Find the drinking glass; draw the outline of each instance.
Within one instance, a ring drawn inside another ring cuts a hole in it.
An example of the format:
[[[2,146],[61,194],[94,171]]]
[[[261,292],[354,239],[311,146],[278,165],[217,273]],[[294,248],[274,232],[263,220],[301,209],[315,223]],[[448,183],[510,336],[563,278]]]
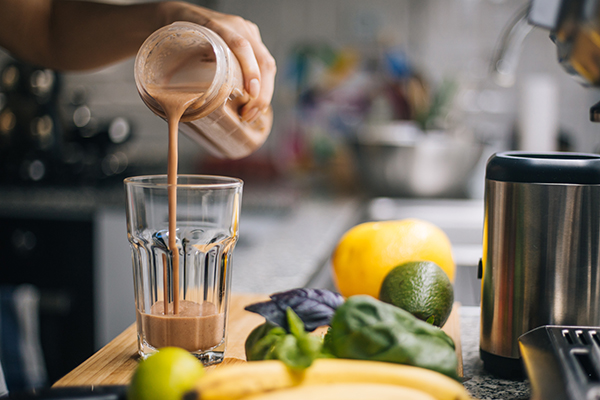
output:
[[[202,175],[178,175],[176,185],[168,185],[166,175],[130,177],[124,180],[127,202],[127,228],[132,254],[138,347],[139,354],[144,358],[162,347],[175,346],[186,349],[207,365],[218,363],[223,360],[226,347],[227,333],[227,317],[232,270],[232,254],[238,238],[238,228],[243,182],[236,178]],[[175,241],[169,240],[170,231],[175,227]],[[169,217],[175,224],[169,228]]]

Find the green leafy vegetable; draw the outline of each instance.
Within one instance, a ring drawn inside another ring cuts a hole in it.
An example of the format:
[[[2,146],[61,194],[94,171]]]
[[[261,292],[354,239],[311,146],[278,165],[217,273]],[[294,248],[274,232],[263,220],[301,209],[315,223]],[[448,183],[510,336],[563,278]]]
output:
[[[267,321],[254,329],[246,339],[245,346],[246,357],[248,361],[254,361],[258,360],[273,359],[272,355],[274,347],[287,333],[284,329]]]
[[[307,368],[312,364],[313,360],[319,357],[322,346],[322,342],[321,338],[309,334],[305,331],[303,322],[290,307],[287,310],[288,323],[291,334],[286,335],[275,347],[275,352],[276,358],[282,361],[291,368],[298,369],[303,369]]]
[[[248,337],[245,344],[246,356],[248,361],[275,359],[281,360],[289,367],[295,369],[304,369],[309,367],[315,359],[321,357],[322,339],[317,336],[311,335],[305,331],[304,323],[292,309],[293,308],[286,309],[287,325],[289,328],[289,333],[283,328],[268,321],[254,329]]]
[[[416,366],[430,369],[444,374],[458,380],[457,371],[458,361],[455,352],[453,340],[440,329],[416,318],[411,314],[397,307],[387,304],[369,296],[359,295],[348,298],[345,303],[338,308],[331,321],[331,326],[324,340],[324,352],[329,353],[336,357],[391,362]]]

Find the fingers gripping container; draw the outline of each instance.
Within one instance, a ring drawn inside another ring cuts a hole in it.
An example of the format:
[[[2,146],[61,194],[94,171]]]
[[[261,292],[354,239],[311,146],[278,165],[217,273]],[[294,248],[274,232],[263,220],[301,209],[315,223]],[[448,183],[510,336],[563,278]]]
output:
[[[195,92],[198,96],[183,113],[179,127],[181,131],[199,143],[213,155],[222,158],[238,159],[247,156],[259,148],[269,135],[272,126],[273,116],[270,108],[251,123],[243,122],[237,110],[251,100],[244,88],[242,71],[238,60],[220,36],[208,28],[188,22],[176,22],[158,30],[148,37],[139,50],[135,62],[135,80],[138,92],[144,103],[157,115],[166,120],[165,111],[151,94],[149,89],[153,86],[186,93]]]
[[[509,378],[524,377],[518,340],[521,335],[539,326],[550,325],[600,326],[600,155],[579,153],[538,153],[513,151],[494,154],[487,162],[485,183],[485,209],[483,239],[481,314],[480,351],[485,368],[496,375]]]

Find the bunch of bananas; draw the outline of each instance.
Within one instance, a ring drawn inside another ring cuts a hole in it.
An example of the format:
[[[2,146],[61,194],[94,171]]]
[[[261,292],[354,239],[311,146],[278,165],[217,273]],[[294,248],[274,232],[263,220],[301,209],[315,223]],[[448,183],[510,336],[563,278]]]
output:
[[[462,385],[449,377],[433,371],[417,367],[382,362],[341,359],[317,359],[308,369],[296,371],[286,367],[284,363],[278,360],[258,361],[224,366],[208,373],[197,382],[194,389],[185,396],[184,400],[290,400],[294,399],[311,400],[325,399],[332,400],[374,399],[383,400],[389,399],[440,400],[466,400],[471,398]]]

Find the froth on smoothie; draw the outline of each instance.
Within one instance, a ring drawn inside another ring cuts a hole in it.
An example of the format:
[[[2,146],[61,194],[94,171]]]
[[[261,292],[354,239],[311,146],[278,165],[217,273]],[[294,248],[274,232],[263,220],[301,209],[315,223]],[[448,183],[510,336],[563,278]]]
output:
[[[149,313],[138,313],[139,320],[147,343],[156,349],[167,346],[175,346],[180,347],[191,352],[208,350],[220,344],[224,337],[224,313],[219,313],[215,304],[208,302],[199,303],[182,299],[179,303],[179,313],[175,315],[171,313],[165,314],[163,301],[156,302],[151,308]]]

